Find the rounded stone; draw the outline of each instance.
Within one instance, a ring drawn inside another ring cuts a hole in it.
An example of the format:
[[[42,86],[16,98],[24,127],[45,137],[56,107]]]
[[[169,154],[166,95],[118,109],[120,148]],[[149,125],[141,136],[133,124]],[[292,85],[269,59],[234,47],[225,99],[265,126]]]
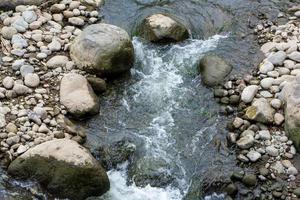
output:
[[[38,75],[34,73],[28,73],[30,74],[26,74],[24,78],[24,81],[25,85],[29,87],[33,87],[33,88],[38,86],[40,82],[40,79]]]
[[[134,58],[134,52],[133,45],[131,41],[129,36],[126,31],[118,27],[111,25],[102,23],[88,26],[83,30],[81,34],[77,37],[73,43],[70,48],[70,55],[72,59],[77,65],[80,68],[87,71],[95,74],[99,76],[111,76],[119,74],[129,70],[132,67]]]

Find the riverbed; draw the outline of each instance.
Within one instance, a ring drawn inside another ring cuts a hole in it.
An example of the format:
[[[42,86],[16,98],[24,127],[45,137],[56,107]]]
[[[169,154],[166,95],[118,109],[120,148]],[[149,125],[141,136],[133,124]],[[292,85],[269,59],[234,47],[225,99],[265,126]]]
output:
[[[286,8],[290,2],[266,0],[255,2],[248,0],[207,0],[107,0],[101,9],[103,17],[103,22],[110,23],[121,27],[128,31],[132,37],[136,59],[131,71],[126,77],[119,78],[109,83],[108,91],[101,96],[101,109],[100,114],[86,121],[84,125],[87,127],[88,137],[86,145],[93,151],[102,146],[106,146],[122,140],[127,140],[136,146],[136,150],[131,160],[122,164],[108,172],[111,183],[111,189],[105,196],[94,199],[111,200],[149,200],[160,199],[164,200],[220,199],[224,197],[214,184],[226,180],[231,171],[237,168],[234,149],[226,149],[226,123],[229,119],[223,112],[224,108],[214,100],[212,90],[203,85],[197,70],[198,63],[202,56],[208,53],[214,53],[222,57],[234,67],[232,74],[243,74],[256,67],[262,58],[259,48],[252,30],[260,18],[276,19],[278,13]],[[190,31],[190,39],[180,43],[168,45],[155,45],[143,40],[137,35],[139,25],[144,18],[153,13],[166,13],[174,17],[188,27]],[[34,183],[16,182],[4,176],[1,180],[5,183],[1,189],[0,197],[11,199],[31,199],[31,193],[23,193],[33,185],[37,187],[32,192],[39,194],[40,199],[53,199],[39,189]]]

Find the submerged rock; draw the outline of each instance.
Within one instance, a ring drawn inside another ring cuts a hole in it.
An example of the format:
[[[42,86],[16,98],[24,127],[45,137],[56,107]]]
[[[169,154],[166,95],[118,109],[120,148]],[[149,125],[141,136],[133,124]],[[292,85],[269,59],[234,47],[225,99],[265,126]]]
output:
[[[181,41],[187,39],[189,36],[188,29],[187,31],[186,27],[179,22],[175,20],[170,17],[163,14],[155,14],[150,16],[145,19],[142,25],[141,32],[142,37],[152,42],[158,42],[177,41]]]
[[[219,84],[223,82],[226,76],[231,72],[232,68],[232,66],[226,63],[225,60],[215,55],[205,55],[200,61],[200,63],[198,69],[201,74],[202,79],[203,83],[209,86],[214,86]]]
[[[99,111],[100,106],[98,98],[91,87],[86,78],[81,75],[74,73],[69,73],[64,76],[61,81],[60,86],[60,100],[61,104],[65,106],[68,112],[76,117],[83,117],[89,115],[97,114]]]
[[[110,186],[108,178],[104,170],[92,156],[87,149],[82,147],[72,140],[64,139],[59,139],[57,140],[49,141],[30,149],[11,163],[8,169],[8,172],[15,177],[23,179],[29,179],[36,180],[42,184],[49,192],[54,194],[58,197],[63,198],[68,198],[76,200],[81,200],[91,196],[101,195],[107,191],[108,191]]]
[[[111,25],[102,23],[88,26],[82,32],[74,41],[70,48],[70,55],[72,59],[78,67],[82,69],[95,74],[99,76],[111,76],[119,74],[128,71],[131,67],[133,63],[134,57],[134,50],[133,45],[127,32],[121,28]]]

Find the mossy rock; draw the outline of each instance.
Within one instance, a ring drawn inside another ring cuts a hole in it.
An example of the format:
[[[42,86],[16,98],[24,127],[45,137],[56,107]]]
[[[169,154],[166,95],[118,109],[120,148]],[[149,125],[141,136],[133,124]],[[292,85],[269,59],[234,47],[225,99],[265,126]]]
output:
[[[24,179],[36,180],[51,193],[56,197],[63,198],[68,198],[72,200],[82,200],[90,196],[100,196],[110,189],[110,184],[105,171],[89,153],[83,148],[73,141],[65,139],[61,139],[48,142],[39,145],[29,150],[11,163],[8,169],[8,173],[14,177]],[[67,154],[61,156],[66,150],[63,145],[70,149],[65,153]],[[44,151],[50,151],[48,152],[42,152]]]

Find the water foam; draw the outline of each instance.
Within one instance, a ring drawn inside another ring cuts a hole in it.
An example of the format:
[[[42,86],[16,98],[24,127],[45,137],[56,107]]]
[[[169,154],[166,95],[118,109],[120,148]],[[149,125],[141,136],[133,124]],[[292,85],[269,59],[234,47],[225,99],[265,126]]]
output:
[[[100,199],[107,200],[157,200],[181,200],[188,189],[189,184],[185,177],[186,173],[176,148],[176,139],[172,134],[176,124],[172,115],[172,111],[177,109],[182,98],[185,98],[185,94],[193,90],[183,84],[186,78],[190,73],[195,74],[195,67],[201,55],[217,47],[219,40],[227,36],[216,35],[206,40],[188,40],[183,43],[167,46],[157,46],[146,42],[138,38],[133,38],[133,43],[135,48],[136,60],[135,67],[131,71],[133,78],[137,81],[129,88],[129,92],[133,97],[127,96],[128,90],[122,100],[122,104],[127,112],[132,112],[131,108],[138,106],[148,107],[145,115],[149,115],[150,120],[148,125],[144,128],[135,133],[137,137],[141,138],[145,141],[146,153],[144,159],[149,159],[149,163],[162,160],[167,164],[174,165],[181,171],[177,182],[179,187],[173,188],[170,186],[166,188],[156,188],[149,185],[143,188],[138,187],[134,184],[128,186],[127,165],[122,165],[119,169],[110,171],[108,173],[111,184],[111,190]],[[191,144],[193,149],[196,148],[198,141],[204,139],[203,131],[199,131],[194,137]],[[167,171],[169,175],[173,171]],[[128,99],[132,98],[133,102]]]

